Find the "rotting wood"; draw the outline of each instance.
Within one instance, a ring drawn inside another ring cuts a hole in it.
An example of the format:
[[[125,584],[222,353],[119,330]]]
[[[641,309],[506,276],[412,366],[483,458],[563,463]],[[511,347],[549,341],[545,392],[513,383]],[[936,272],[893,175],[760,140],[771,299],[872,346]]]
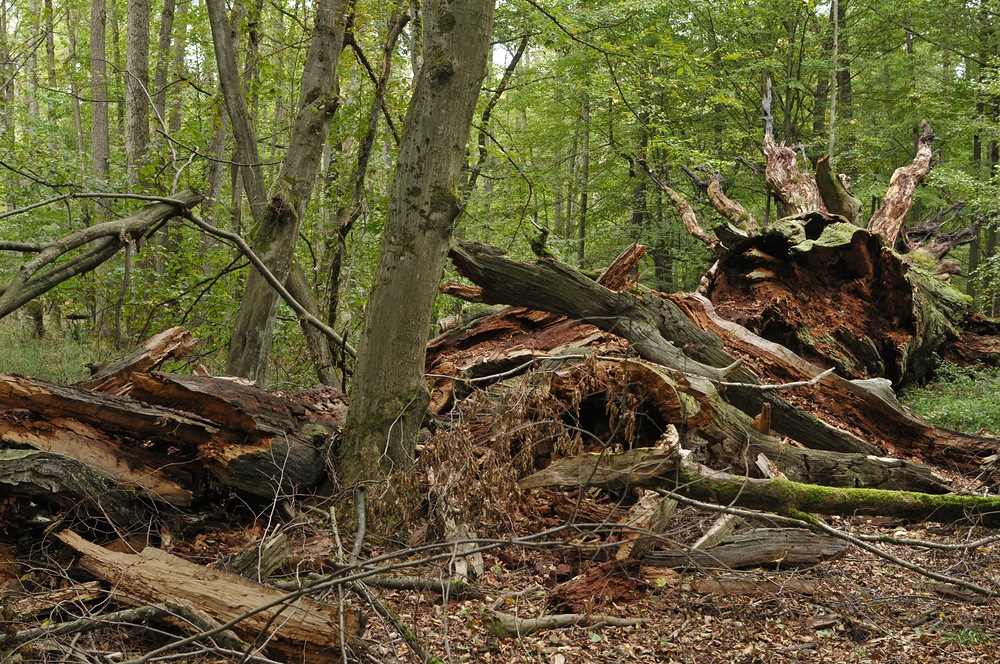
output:
[[[109,521],[119,528],[126,531],[147,524],[152,516],[152,510],[135,498],[135,491],[120,485],[76,460],[35,450],[19,449],[0,450],[0,485],[5,487],[5,495],[30,497],[36,500],[46,499],[54,501],[65,508],[74,509],[79,516]]]
[[[892,177],[881,208],[874,213],[869,223],[869,231],[873,234],[880,236],[887,245],[891,246],[899,235],[905,221],[906,216],[912,204],[912,199],[916,189],[930,168],[933,154],[932,145],[935,136],[929,124],[923,120],[921,124],[921,136],[918,140],[916,153],[911,164],[897,168]]]
[[[756,389],[760,379],[725,352],[720,338],[695,327],[675,304],[654,295],[639,297],[624,293],[615,293],[588,279],[570,266],[544,258],[531,265],[510,260],[480,246],[460,243],[453,247],[450,254],[459,272],[482,287],[484,301],[532,308],[573,317],[624,337],[641,356],[654,363],[690,374],[747,385],[726,388],[725,398],[745,413],[759,414],[764,401],[772,404],[772,429],[812,448],[878,454],[876,447],[845,431],[836,429],[795,407],[775,393]]]
[[[176,326],[153,336],[132,352],[118,359],[100,366],[91,378],[78,382],[76,386],[109,393],[119,394],[127,390],[127,378],[133,373],[148,372],[158,367],[168,358],[181,359],[197,345],[198,341],[188,330],[181,326]]]
[[[726,568],[733,569],[755,567],[780,568],[810,566],[842,557],[850,546],[842,540],[828,536],[816,534],[804,529],[786,528],[762,528],[728,537],[720,544],[707,549],[673,550],[659,550],[648,553],[641,561],[645,565],[677,569],[700,568]]]
[[[346,631],[342,639],[349,643],[364,630],[364,617],[356,611],[346,607],[341,615],[337,608],[304,598],[284,600],[285,594],[234,575],[202,567],[150,546],[138,554],[115,553],[85,540],[70,530],[57,535],[62,541],[83,555],[79,564],[92,573],[114,584],[122,596],[153,605],[176,600],[188,602],[221,624],[246,616],[232,628],[238,636],[248,642],[267,641],[266,653],[283,661],[317,664],[341,661],[341,621]]]
[[[816,182],[818,190],[829,212],[843,217],[850,223],[857,225],[861,217],[862,205],[860,201],[850,193],[841,175],[834,173],[830,165],[830,158],[828,154],[818,160],[816,167]]]
[[[534,618],[524,618],[494,611],[494,619],[492,625],[492,631],[498,638],[514,638],[523,637],[539,631],[579,626],[584,627],[598,628],[604,626],[636,626],[648,623],[649,619],[637,618],[622,618],[608,615],[590,614],[559,614],[542,616]]]
[[[917,455],[924,460],[975,473],[981,461],[1000,450],[1000,443],[991,436],[965,434],[933,426],[921,420],[902,407],[891,393],[873,389],[865,382],[848,380],[834,373],[823,378],[809,393],[808,402],[814,407],[862,429],[868,437],[878,440],[882,447],[902,455]],[[785,381],[809,380],[820,374],[822,369],[798,356],[782,345],[769,341],[718,315],[709,299],[696,294],[681,294],[671,296],[696,325],[717,335],[738,355],[753,357],[756,364],[776,380]]]
[[[970,522],[992,528],[1000,528],[1000,499],[954,494],[939,495],[878,489],[829,487],[780,479],[755,479],[712,470],[688,459],[677,451],[637,449],[618,454],[588,454],[558,460],[548,467],[520,480],[518,484],[524,490],[552,486],[595,486],[619,489],[633,487],[666,489],[685,496],[718,504],[743,507],[799,517],[804,514],[879,515],[913,520],[952,523]]]
[[[89,469],[106,477],[123,487],[138,487],[153,500],[178,507],[190,506],[194,500],[196,483],[190,471],[174,457],[149,450],[140,450],[121,445],[119,441],[99,427],[68,417],[54,417],[37,420],[18,416],[16,412],[0,411],[0,439],[6,444],[31,447],[37,450],[75,460],[83,464]]]
[[[769,189],[778,196],[784,207],[783,216],[792,216],[813,212],[826,212],[827,210],[813,176],[807,172],[799,170],[797,163],[797,155],[794,149],[783,145],[778,146],[770,133],[765,133],[763,147],[766,158],[765,181]]]

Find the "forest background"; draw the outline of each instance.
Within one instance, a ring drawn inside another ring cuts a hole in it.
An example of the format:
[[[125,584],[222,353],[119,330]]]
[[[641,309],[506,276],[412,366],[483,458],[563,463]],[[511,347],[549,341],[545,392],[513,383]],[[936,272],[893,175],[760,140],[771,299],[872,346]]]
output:
[[[836,4],[810,2],[501,2],[497,7],[490,64],[478,103],[459,192],[464,204],[456,235],[501,246],[516,256],[529,256],[531,239],[548,230],[548,250],[585,269],[601,267],[633,241],[650,247],[643,282],[662,291],[692,290],[712,258],[704,246],[687,234],[670,202],[634,161],[642,154],[666,182],[689,198],[702,218],[714,215],[680,167],[705,168],[724,175],[727,191],[761,220],[779,216],[754,165],[761,163],[761,101],[771,80],[776,137],[814,160],[832,148],[834,168],[850,177],[867,219],[874,210],[894,168],[912,159],[921,119],[930,123],[938,138],[936,164],[918,192],[911,219],[945,211],[954,228],[981,223],[978,240],[955,253],[970,279],[954,278],[985,312],[992,314],[1000,269],[996,256],[998,125],[1000,102],[995,2],[891,2],[843,0]],[[239,174],[240,159],[220,87],[208,12],[204,2],[9,0],[0,3],[0,192],[7,214],[0,221],[0,237],[10,243],[44,243],[100,221],[128,216],[144,201],[71,197],[99,192],[169,196],[190,186],[206,194],[201,216],[218,227],[250,238],[254,222]],[[404,2],[355,2],[339,64],[339,96],[309,206],[302,218],[294,253],[322,318],[351,343],[358,338],[374,274],[403,121],[421,58],[419,6]],[[84,340],[127,347],[170,325],[184,324],[203,340],[193,360],[220,374],[249,267],[234,247],[188,223],[174,222],[143,243],[132,242],[101,268],[46,293],[32,308]],[[234,49],[266,183],[273,180],[288,146],[315,12],[311,2],[237,0],[229,9]],[[292,310],[279,308],[266,382],[270,387],[315,384],[317,373]],[[337,371],[323,382],[338,382],[352,359],[334,344]],[[457,299],[438,297],[435,319],[460,312]],[[0,269],[10,276],[24,255],[0,253]],[[9,212],[69,194],[61,202],[14,215]]]

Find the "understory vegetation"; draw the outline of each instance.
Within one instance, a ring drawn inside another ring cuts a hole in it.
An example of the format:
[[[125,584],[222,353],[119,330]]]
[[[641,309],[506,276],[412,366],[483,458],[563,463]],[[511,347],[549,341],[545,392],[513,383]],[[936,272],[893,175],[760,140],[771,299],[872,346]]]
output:
[[[963,367],[943,361],[935,370],[933,379],[923,386],[906,389],[900,396],[902,401],[920,417],[934,424],[966,433],[984,433],[992,435],[1000,434],[1000,368],[983,366]]]

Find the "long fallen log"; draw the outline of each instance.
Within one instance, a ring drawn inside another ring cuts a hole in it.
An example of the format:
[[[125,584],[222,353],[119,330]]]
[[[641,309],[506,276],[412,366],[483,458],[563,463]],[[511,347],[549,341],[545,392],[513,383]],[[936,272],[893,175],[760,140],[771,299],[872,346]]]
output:
[[[265,653],[286,662],[301,662],[305,664],[323,664],[342,661],[341,643],[350,644],[363,633],[365,620],[359,612],[347,608],[341,613],[336,607],[305,598],[285,601],[285,593],[247,580],[238,576],[200,566],[150,546],[137,555],[110,551],[88,541],[71,531],[64,531],[56,536],[82,555],[80,566],[113,585],[120,597],[152,605],[168,602],[187,602],[222,625],[240,619],[231,629],[244,641],[264,644]]]
[[[142,527],[149,523],[152,513],[146,505],[136,500],[135,492],[124,486],[91,469],[84,463],[58,455],[34,450],[10,449],[0,451],[0,486],[4,486],[4,495],[29,497],[35,499],[43,498],[54,501],[63,507],[75,509],[79,517],[99,518],[103,521],[110,521],[123,530]]]
[[[725,382],[723,399],[752,417],[760,413],[765,403],[771,406],[771,429],[809,448],[881,456],[890,448],[902,454],[935,453],[928,457],[966,471],[977,469],[983,458],[998,451],[995,440],[940,430],[924,425],[917,428],[934,437],[933,448],[918,443],[917,449],[908,450],[907,439],[889,431],[877,405],[878,397],[866,394],[867,388],[854,383],[852,400],[866,400],[870,405],[866,412],[857,411],[859,417],[839,420],[864,433],[864,439],[824,422],[774,392],[760,388],[760,378],[746,366],[740,366],[722,378],[723,368],[732,366],[737,358],[726,352],[720,336],[732,337],[733,328],[721,335],[697,327],[679,305],[652,292],[641,296],[609,291],[568,266],[545,258],[531,264],[517,262],[477,246],[459,243],[450,253],[458,271],[478,285],[481,301],[508,304],[568,315],[624,337],[642,357],[660,365],[692,375]],[[784,353],[801,365],[809,364],[786,349]],[[814,388],[819,396],[828,382],[826,378]],[[886,444],[883,449],[869,441]],[[914,426],[912,421],[904,434]]]
[[[7,442],[25,444],[76,459],[122,483],[147,490],[153,498],[177,505],[189,505],[194,497],[195,476],[209,473],[220,483],[254,495],[273,497],[277,492],[290,493],[316,486],[326,476],[324,453],[346,414],[346,401],[339,391],[318,388],[298,396],[277,395],[226,379],[162,374],[129,373],[128,396],[99,392],[32,379],[0,374],[0,402],[8,411],[0,413],[0,437]],[[33,418],[17,417],[14,408],[35,413]]]
[[[753,567],[785,568],[814,565],[843,556],[850,546],[843,540],[813,533],[807,530],[792,528],[762,528],[729,537],[720,545],[704,550],[658,550],[647,553],[642,559],[642,565],[680,569],[709,569],[713,568],[734,569]]]
[[[620,489],[632,487],[665,489],[688,497],[721,505],[742,507],[798,517],[806,514],[886,516],[911,520],[950,523],[970,522],[992,528],[1000,528],[1000,498],[982,498],[975,496],[948,494],[941,495],[877,489],[827,487],[781,479],[755,479],[712,470],[688,459],[678,450],[635,449],[624,453],[588,454],[562,459],[518,482],[523,490],[556,486],[593,486]]]

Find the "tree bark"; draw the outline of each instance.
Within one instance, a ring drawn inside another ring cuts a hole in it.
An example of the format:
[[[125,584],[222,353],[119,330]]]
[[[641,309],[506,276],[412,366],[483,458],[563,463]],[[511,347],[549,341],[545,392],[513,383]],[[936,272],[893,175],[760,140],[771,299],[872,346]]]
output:
[[[1000,498],[981,498],[977,496],[948,494],[938,495],[877,489],[824,487],[781,479],[754,479],[713,470],[689,460],[676,451],[639,449],[619,454],[591,454],[563,459],[519,481],[519,486],[524,490],[553,486],[596,486],[620,489],[630,487],[663,488],[685,496],[718,504],[743,507],[799,517],[803,514],[875,515],[944,523],[963,523],[969,521],[991,528],[1000,527]]]
[[[193,604],[215,621],[222,624],[246,616],[232,628],[243,641],[267,643],[265,653],[282,661],[309,664],[326,664],[342,660],[341,646],[364,632],[364,619],[360,613],[346,607],[342,610],[310,599],[300,598],[287,602],[281,601],[286,593],[233,575],[211,570],[153,547],[148,547],[138,554],[118,553],[89,542],[72,531],[65,531],[56,536],[83,556],[79,564],[92,573],[117,587],[123,595],[148,604],[179,602]]]
[[[125,99],[126,125],[125,140],[127,176],[129,184],[134,187],[140,183],[142,166],[145,161],[149,143],[149,96],[148,92],[149,66],[149,46],[150,4],[149,0],[128,0],[126,60]]]
[[[342,470],[347,483],[376,478],[388,470],[406,468],[412,460],[418,431],[429,397],[423,375],[428,329],[451,235],[461,207],[457,189],[471,123],[486,66],[495,0],[443,0],[423,9],[424,60],[406,116],[376,275],[376,281],[370,296],[354,379],[347,434],[341,449]]]
[[[912,163],[896,169],[892,177],[882,206],[873,216],[869,223],[869,231],[880,236],[887,245],[891,247],[900,233],[911,205],[913,196],[917,187],[930,168],[932,156],[932,143],[935,137],[930,126],[925,122],[921,122],[922,133],[919,139],[916,154]]]
[[[258,225],[252,246],[270,272],[281,282],[285,281],[291,268],[300,223],[308,205],[331,122],[338,105],[337,72],[351,0],[324,0],[318,4],[312,39],[301,81],[299,110],[294,122],[290,143],[268,201],[264,200],[259,170],[252,176],[251,207],[258,210],[255,219]],[[265,378],[271,338],[279,297],[258,271],[251,269],[238,311],[227,359],[227,373],[256,380]],[[214,0],[208,4],[213,16],[212,31],[220,67],[220,80],[238,141],[243,145],[242,154],[251,158],[248,163],[259,164],[249,119],[238,88],[232,44],[227,44],[223,3]],[[252,205],[258,199],[261,205]]]

